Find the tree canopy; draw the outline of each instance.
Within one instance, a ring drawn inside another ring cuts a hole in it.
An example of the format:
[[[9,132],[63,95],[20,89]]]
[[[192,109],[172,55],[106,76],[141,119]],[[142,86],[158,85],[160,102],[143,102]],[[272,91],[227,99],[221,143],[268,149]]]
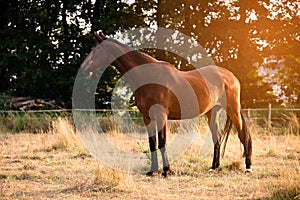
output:
[[[271,102],[279,102],[300,103],[300,4],[298,0],[287,1],[263,0],[255,1],[233,0],[221,0],[215,1],[209,0],[193,1],[163,0],[151,1],[137,0],[133,1],[93,0],[38,0],[34,1],[26,0],[1,0],[0,17],[0,81],[0,93],[12,96],[27,96],[53,99],[67,107],[71,107],[72,89],[77,72],[81,63],[89,51],[94,42],[91,32],[100,30],[110,36],[120,31],[140,27],[150,26],[167,28],[177,30],[197,40],[211,56],[217,65],[230,69],[239,79],[242,85],[242,103],[244,107],[259,107]],[[101,81],[96,99],[100,108],[109,106],[111,92],[119,74],[111,67]],[[176,64],[179,58],[169,54],[153,51],[151,55]]]

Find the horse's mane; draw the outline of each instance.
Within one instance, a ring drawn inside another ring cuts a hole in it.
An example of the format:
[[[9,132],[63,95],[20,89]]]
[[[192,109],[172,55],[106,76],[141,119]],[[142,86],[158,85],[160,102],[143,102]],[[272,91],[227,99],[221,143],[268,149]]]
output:
[[[153,62],[160,62],[157,59],[147,54],[139,49],[136,49],[126,44],[122,43],[115,39],[109,38],[105,38],[105,40],[108,40],[117,45],[122,47],[126,49],[130,49],[129,48],[138,53],[151,60],[153,60]]]
[[[104,37],[106,38],[103,38],[103,41],[107,41],[111,42],[116,45],[121,47],[122,48],[126,49],[130,49],[132,50],[128,52],[135,52],[142,56],[142,57],[150,63],[158,63],[164,65],[164,66],[173,68],[178,70],[175,66],[168,62],[164,61],[158,60],[155,58],[140,50],[141,49],[136,49],[126,44],[122,43],[115,39],[111,38]]]

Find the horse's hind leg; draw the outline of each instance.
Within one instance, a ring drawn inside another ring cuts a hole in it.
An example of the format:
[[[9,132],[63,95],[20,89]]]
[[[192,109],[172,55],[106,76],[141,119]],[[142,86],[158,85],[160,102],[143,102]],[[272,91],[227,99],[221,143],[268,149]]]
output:
[[[239,111],[233,113],[231,112],[228,113],[234,124],[237,130],[239,138],[244,147],[244,153],[243,155],[245,158],[246,172],[250,172],[252,171],[251,168],[252,160],[251,162],[252,152],[252,141],[251,136],[249,131],[242,113]]]
[[[221,108],[220,106],[216,106],[206,114],[208,118],[209,127],[212,134],[212,138],[214,143],[214,152],[212,166],[210,170],[214,170],[218,168],[220,165],[220,152],[221,140],[221,136],[219,133],[219,129],[217,116],[218,112]]]
[[[245,121],[244,117],[242,113],[239,114],[241,114],[242,124],[242,131],[240,131],[238,135],[239,135],[240,140],[242,143],[244,147],[244,153],[245,159],[246,171],[244,172],[252,172],[251,166],[252,162],[251,158],[252,156],[252,141],[251,136]]]
[[[160,150],[162,156],[163,166],[163,171],[162,176],[167,177],[167,173],[169,170],[169,163],[166,150],[166,126],[165,124],[161,131],[158,132],[158,137],[159,143],[158,147]]]

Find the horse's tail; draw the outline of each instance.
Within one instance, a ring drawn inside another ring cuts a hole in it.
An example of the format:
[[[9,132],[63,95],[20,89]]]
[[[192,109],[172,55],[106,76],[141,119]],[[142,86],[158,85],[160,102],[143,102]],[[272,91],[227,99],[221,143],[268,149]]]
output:
[[[232,127],[232,121],[227,114],[227,118],[223,132],[222,137],[221,143],[225,142],[224,143],[222,153],[222,157],[224,157],[226,146],[228,139],[230,131]]]

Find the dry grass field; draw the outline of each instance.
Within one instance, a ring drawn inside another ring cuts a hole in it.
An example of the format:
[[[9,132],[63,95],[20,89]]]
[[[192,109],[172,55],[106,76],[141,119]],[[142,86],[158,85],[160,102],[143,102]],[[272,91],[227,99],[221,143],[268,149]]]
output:
[[[251,126],[253,141],[253,174],[244,174],[244,165],[242,155],[242,148],[237,137],[233,132],[229,139],[225,155],[221,162],[221,168],[212,174],[208,172],[212,158],[211,154],[203,159],[199,158],[200,145],[195,144],[177,161],[172,164],[173,173],[166,179],[161,178],[158,173],[153,177],[147,177],[142,174],[117,171],[104,166],[92,157],[82,146],[72,126],[65,119],[59,119],[53,125],[54,129],[47,133],[40,133],[36,134],[28,133],[13,134],[9,133],[0,133],[0,199],[300,199],[300,136],[293,134],[276,135],[259,131],[254,125]],[[121,134],[116,133],[111,137],[122,138]]]

